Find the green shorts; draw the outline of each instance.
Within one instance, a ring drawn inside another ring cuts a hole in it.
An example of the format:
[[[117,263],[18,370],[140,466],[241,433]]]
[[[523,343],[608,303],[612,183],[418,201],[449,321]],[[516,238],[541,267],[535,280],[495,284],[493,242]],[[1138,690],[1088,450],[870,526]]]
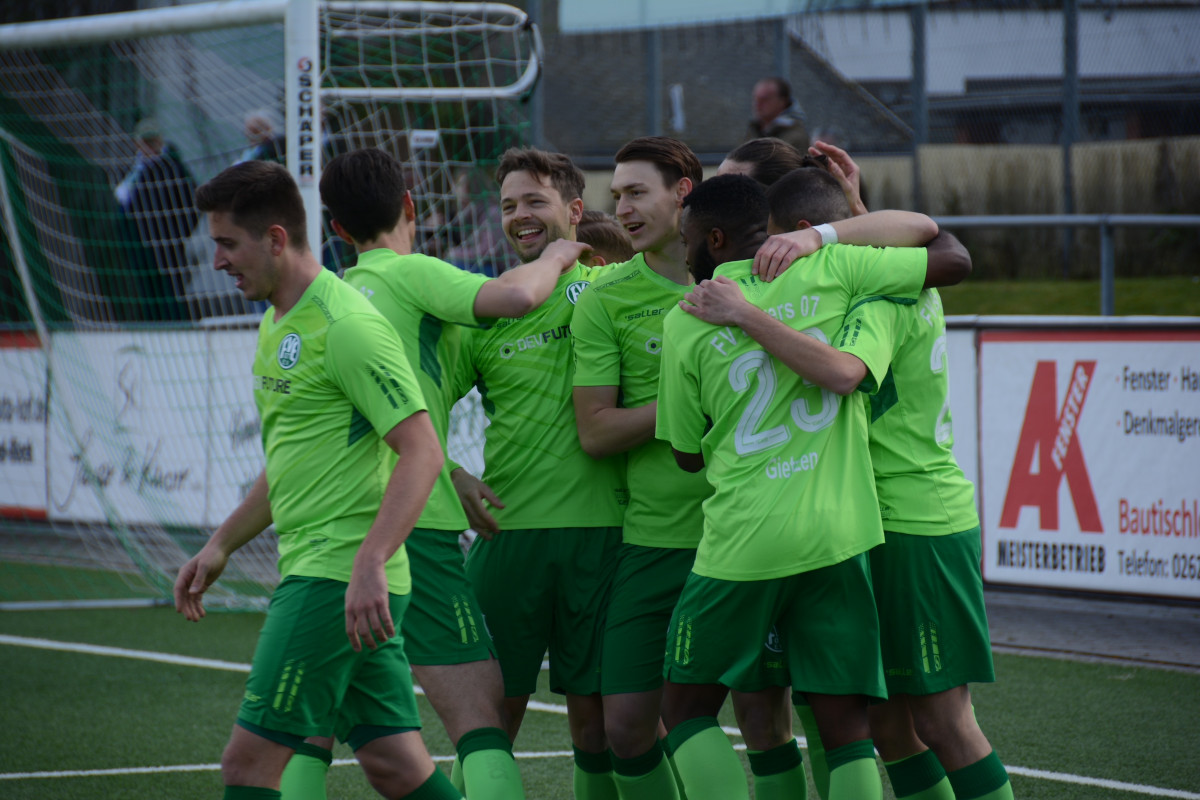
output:
[[[764,642],[782,652],[776,653],[786,666],[795,691],[834,695],[863,694],[873,698],[886,698],[880,658],[879,631],[866,553],[831,566],[778,579],[740,582],[689,575],[672,620],[664,673],[669,682],[684,684],[722,684],[745,692],[756,688],[749,682],[762,675]]]
[[[889,692],[919,695],[932,694],[969,683],[995,681],[982,584],[980,528],[976,528],[951,535],[927,536],[885,532],[885,544],[871,551],[871,570],[880,623],[884,670]]]
[[[663,679],[663,655],[672,614],[695,559],[695,549],[661,548],[622,544],[609,602],[602,650],[601,691],[603,695],[651,691],[661,686]]]
[[[360,726],[381,735],[420,728],[420,721],[401,633],[371,651],[365,645],[360,653],[353,652],[346,634],[345,599],[347,584],[336,580],[289,576],[275,589],[256,648],[237,721],[245,728],[293,748],[308,737],[336,735],[342,742],[370,741],[355,733]],[[389,595],[392,620],[400,628],[410,596],[393,594]]]
[[[496,655],[486,632],[475,596],[465,571],[463,553],[458,540],[460,533],[416,528],[405,542],[412,576],[412,598],[403,620],[403,631],[406,655],[412,665],[447,665],[486,660]]]
[[[471,547],[466,566],[498,656],[504,680],[506,697],[521,696],[534,692],[543,659],[549,650],[551,691],[562,694],[588,695],[600,691],[600,658],[605,612],[621,538],[621,528],[559,528],[503,531],[490,541],[479,536]]]

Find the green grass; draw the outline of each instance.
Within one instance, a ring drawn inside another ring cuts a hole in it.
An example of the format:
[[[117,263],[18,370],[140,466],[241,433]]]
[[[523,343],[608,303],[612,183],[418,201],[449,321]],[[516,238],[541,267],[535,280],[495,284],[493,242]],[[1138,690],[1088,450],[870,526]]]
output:
[[[946,315],[1100,315],[1100,281],[992,281],[972,278],[957,286],[940,289]],[[1173,315],[1200,316],[1200,277],[1171,277],[1161,278],[1117,279],[1114,288],[1114,310],[1117,315]]]
[[[216,765],[233,721],[245,677],[244,673],[0,644],[0,667],[5,677],[5,701],[0,707],[0,773]],[[977,716],[1006,765],[1193,792],[1200,791],[1200,726],[1200,675],[1000,654],[996,659],[997,683],[974,688]],[[168,608],[154,609],[0,613],[0,633],[248,663],[262,619],[258,613],[214,613],[198,624],[189,624]],[[220,797],[220,776],[215,770],[167,771],[152,774],[1,780],[0,796],[17,800],[73,800],[77,798]],[[520,761],[528,798],[570,798],[572,766],[569,758],[545,757]],[[522,752],[550,752],[570,749],[565,715],[561,714],[530,710],[515,749]],[[1146,795],[1037,778],[1013,776],[1017,797],[1122,800]],[[375,797],[356,766],[336,766],[329,776],[329,797],[350,800]],[[422,698],[421,705],[428,747],[436,756],[453,753],[443,731]],[[546,690],[543,684],[534,699],[558,705],[563,701]],[[722,715],[723,724],[734,725],[729,708]],[[350,758],[349,751],[339,746],[335,758]]]

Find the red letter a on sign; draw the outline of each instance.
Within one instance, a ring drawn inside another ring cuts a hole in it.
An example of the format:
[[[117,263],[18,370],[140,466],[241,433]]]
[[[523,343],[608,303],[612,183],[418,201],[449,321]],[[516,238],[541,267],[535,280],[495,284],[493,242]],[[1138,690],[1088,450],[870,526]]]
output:
[[[1079,419],[1095,367],[1095,362],[1077,362],[1072,371],[1072,377],[1061,411],[1056,415],[1056,366],[1054,361],[1039,361],[1036,368],[1000,521],[1000,528],[1015,528],[1022,507],[1031,506],[1039,509],[1039,529],[1058,530],[1058,489],[1065,475],[1081,529],[1085,532],[1103,532],[1097,505],[1076,431]]]

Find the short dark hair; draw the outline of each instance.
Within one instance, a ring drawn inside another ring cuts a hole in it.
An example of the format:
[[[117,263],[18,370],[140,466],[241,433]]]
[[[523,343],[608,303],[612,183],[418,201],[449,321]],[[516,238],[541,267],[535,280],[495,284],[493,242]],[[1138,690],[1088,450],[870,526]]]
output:
[[[788,230],[794,230],[799,220],[805,220],[814,226],[848,218],[851,214],[850,207],[840,184],[830,173],[818,167],[806,167],[793,171],[776,182],[767,192],[771,218],[776,226]]]
[[[665,185],[669,187],[675,185],[684,177],[689,178],[695,187],[703,180],[703,170],[698,158],[688,145],[681,141],[669,137],[652,136],[636,138],[620,148],[613,161],[618,164],[634,161],[647,161],[653,163],[662,177]]]
[[[791,105],[792,101],[791,89],[790,85],[784,78],[777,76],[762,78],[759,82],[765,82],[774,84],[779,95],[786,104]]]
[[[690,223],[707,231],[716,228],[722,229],[733,242],[744,241],[756,232],[765,231],[769,214],[769,207],[765,191],[759,183],[745,175],[727,174],[713,177],[699,184],[683,201],[683,208],[688,210]]]
[[[764,137],[751,140],[739,146],[726,156],[726,160],[753,165],[748,175],[765,187],[769,187],[786,174],[805,165],[806,155],[793,145],[780,139],[772,137]]]
[[[379,149],[369,148],[357,150],[337,156],[323,168],[320,184],[321,199],[331,214],[358,243],[370,241],[395,228],[403,212],[403,200],[407,187],[403,167],[395,158]]]
[[[627,261],[633,258],[635,253],[629,233],[618,221],[606,213],[595,210],[584,210],[581,220],[576,229],[576,241],[590,245],[596,253],[611,263],[617,263]]]
[[[271,226],[280,224],[288,234],[289,245],[300,252],[308,249],[306,215],[305,207],[296,182],[284,166],[277,163],[256,160],[238,163],[227,168],[196,190],[196,208],[202,212],[226,212],[231,214],[232,222],[260,240]]]
[[[501,184],[509,174],[516,172],[528,172],[540,178],[547,177],[565,203],[582,197],[585,181],[582,171],[565,155],[532,148],[510,148],[503,154],[496,172],[497,183]]]

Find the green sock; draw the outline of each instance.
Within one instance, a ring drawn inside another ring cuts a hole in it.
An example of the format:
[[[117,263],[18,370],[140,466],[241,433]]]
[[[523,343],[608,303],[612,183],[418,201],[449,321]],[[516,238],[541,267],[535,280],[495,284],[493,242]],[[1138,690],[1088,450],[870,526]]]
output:
[[[823,745],[812,709],[802,695],[798,693],[793,693],[793,703],[805,734],[809,759],[809,766],[815,787],[821,800],[828,800],[829,794],[829,769],[827,764]]]
[[[754,779],[756,800],[805,800],[807,796],[807,781],[799,748],[794,739],[789,742],[767,751],[746,751]]]
[[[869,738],[827,751],[825,755],[829,770],[829,800],[882,800],[882,786],[875,761],[873,743]]]
[[[456,755],[452,765],[450,777],[451,784],[461,793],[465,794],[465,786],[462,769],[461,759]]]
[[[241,786],[225,786],[224,793],[224,800],[278,800],[282,797],[279,791],[272,789],[259,787]]]
[[[678,794],[675,777],[667,760],[664,756],[662,745],[656,740],[653,746],[645,754],[629,759],[622,759],[613,755],[611,759],[618,796],[623,800],[677,800]]]
[[[977,762],[946,774],[953,789],[956,800],[1012,800],[1013,793],[1007,772],[994,751]]]
[[[283,800],[326,800],[326,777],[332,761],[332,751],[309,743],[302,743],[296,750],[286,766],[281,777],[280,792]]]
[[[597,753],[586,752],[574,747],[574,767],[573,782],[574,796],[576,800],[618,800],[617,790],[613,775],[611,759],[609,752]]]
[[[664,739],[660,741],[662,745],[665,757],[669,764],[676,783],[677,790],[680,800],[688,800],[674,758],[674,753],[670,746],[669,741]]]
[[[699,717],[683,723],[670,732],[668,739],[678,768],[691,800],[749,800],[749,791],[742,766],[731,744],[714,717]]]
[[[955,800],[955,796],[944,769],[932,751],[928,749],[915,755],[893,762],[885,762],[885,766],[897,800]]]
[[[511,743],[505,731],[498,728],[481,728],[467,732],[460,737],[457,747],[456,763],[461,763],[462,779],[465,790],[459,789],[474,800],[524,800],[524,792],[520,774],[512,753]]]
[[[398,800],[464,800],[462,793],[455,788],[441,769],[435,767],[430,777],[420,787]]]

